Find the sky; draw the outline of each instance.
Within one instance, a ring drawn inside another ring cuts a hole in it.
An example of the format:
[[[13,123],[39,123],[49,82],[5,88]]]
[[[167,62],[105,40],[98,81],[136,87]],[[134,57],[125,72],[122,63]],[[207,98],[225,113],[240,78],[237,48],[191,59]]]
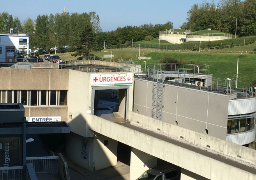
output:
[[[145,24],[164,24],[169,21],[173,22],[174,28],[179,28],[183,23],[187,21],[187,13],[191,8],[193,4],[201,4],[204,2],[212,3],[213,1],[216,5],[220,0],[39,0],[12,0],[11,3],[5,0],[0,0],[0,13],[5,11],[14,17],[18,17],[22,22],[30,17],[34,21],[38,15],[47,15],[51,14],[62,13],[65,6],[66,12],[73,13],[88,13],[92,11],[96,12],[99,16],[100,20],[100,25],[103,32],[115,30],[119,27],[130,26],[139,26]]]

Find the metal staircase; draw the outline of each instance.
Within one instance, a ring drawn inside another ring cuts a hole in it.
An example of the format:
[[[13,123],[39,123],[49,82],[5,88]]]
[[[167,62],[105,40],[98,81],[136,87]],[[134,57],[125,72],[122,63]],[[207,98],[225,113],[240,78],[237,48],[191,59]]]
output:
[[[153,75],[154,79],[152,95],[152,118],[156,119],[161,120],[162,118],[163,98],[163,91],[164,83],[163,85],[164,79],[164,75],[163,71],[158,71],[153,73],[155,74]]]

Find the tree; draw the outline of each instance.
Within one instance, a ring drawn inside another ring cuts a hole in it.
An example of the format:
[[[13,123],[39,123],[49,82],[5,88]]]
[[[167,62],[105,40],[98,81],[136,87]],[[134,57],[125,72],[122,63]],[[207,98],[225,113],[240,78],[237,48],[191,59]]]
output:
[[[81,14],[80,14],[75,13],[71,15],[70,23],[71,31],[71,36],[72,40],[71,45],[76,50],[74,54],[72,55],[76,56],[81,55],[85,56],[89,56],[90,52],[95,49],[97,49],[95,38],[96,38],[96,33],[95,35],[94,29],[92,25],[91,20],[89,15],[85,13]]]
[[[47,46],[49,39],[48,33],[49,25],[48,16],[46,15],[39,16],[41,15],[37,16],[36,23],[35,35],[36,37],[36,43],[38,48],[46,49],[47,47]]]
[[[19,34],[18,33],[22,32],[22,26],[20,20],[19,21],[18,17],[15,17],[13,21],[13,33]]]
[[[241,25],[238,26],[241,27],[240,31],[241,36],[255,35],[256,33],[256,1],[254,0],[248,0],[243,3],[243,8],[242,12],[243,16],[242,15],[241,21],[244,23]]]
[[[22,26],[23,32],[27,34],[30,38],[30,47],[32,47],[36,46],[35,38],[34,33],[34,28],[35,28],[33,20],[30,18],[28,18],[28,19],[24,21]]]

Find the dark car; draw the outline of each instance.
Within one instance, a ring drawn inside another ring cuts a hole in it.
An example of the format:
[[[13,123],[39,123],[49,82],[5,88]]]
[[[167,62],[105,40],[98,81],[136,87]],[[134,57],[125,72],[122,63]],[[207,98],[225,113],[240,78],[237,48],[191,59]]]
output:
[[[150,169],[144,172],[138,179],[139,180],[178,180],[180,179],[180,175],[178,171],[176,169],[172,168],[163,170],[159,170],[158,168],[152,168],[154,169]]]
[[[44,57],[45,60],[49,60],[50,55],[49,54],[45,54]]]
[[[60,57],[57,55],[52,55],[49,57],[49,61],[55,63],[59,62],[60,61],[61,61]]]
[[[34,56],[37,58],[37,62],[43,62],[43,59],[38,55]]]

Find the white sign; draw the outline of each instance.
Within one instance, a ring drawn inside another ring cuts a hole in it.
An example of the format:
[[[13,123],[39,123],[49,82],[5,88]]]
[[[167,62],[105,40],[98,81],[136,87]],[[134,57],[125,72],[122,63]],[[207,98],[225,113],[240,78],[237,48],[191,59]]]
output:
[[[50,116],[48,117],[26,117],[26,121],[29,122],[60,122],[61,120],[61,116]]]
[[[91,74],[91,86],[95,86],[118,85],[132,85],[133,79],[133,73],[125,73],[121,74]]]

